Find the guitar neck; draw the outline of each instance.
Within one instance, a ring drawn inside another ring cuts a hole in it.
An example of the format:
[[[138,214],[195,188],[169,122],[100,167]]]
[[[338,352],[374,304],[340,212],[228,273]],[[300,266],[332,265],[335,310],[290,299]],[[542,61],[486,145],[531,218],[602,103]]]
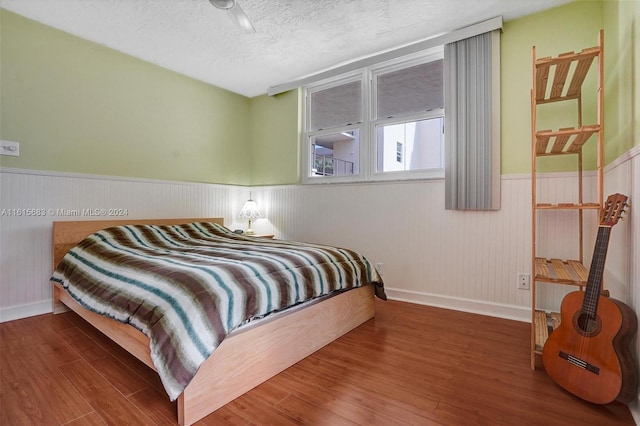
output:
[[[583,303],[581,310],[583,314],[589,315],[590,318],[595,319],[596,315],[598,302],[601,291],[604,269],[607,252],[611,229],[611,226],[599,226],[596,243],[588,277]]]

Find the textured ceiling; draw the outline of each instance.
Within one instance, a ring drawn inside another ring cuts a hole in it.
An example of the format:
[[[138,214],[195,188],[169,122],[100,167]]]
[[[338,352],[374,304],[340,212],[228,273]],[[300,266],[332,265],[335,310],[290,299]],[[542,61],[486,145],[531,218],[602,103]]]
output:
[[[1,7],[34,20],[189,76],[249,97],[266,93],[268,87],[287,82],[358,59],[421,40],[501,15],[507,20],[566,3],[572,0],[238,0],[256,29],[256,33],[244,33],[226,12],[215,8],[206,0],[0,0]]]

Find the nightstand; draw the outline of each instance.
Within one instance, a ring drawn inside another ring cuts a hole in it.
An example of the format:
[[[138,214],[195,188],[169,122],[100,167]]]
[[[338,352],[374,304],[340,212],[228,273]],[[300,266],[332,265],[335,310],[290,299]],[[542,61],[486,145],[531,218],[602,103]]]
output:
[[[261,238],[272,239],[274,238],[274,234],[255,234],[250,236]]]

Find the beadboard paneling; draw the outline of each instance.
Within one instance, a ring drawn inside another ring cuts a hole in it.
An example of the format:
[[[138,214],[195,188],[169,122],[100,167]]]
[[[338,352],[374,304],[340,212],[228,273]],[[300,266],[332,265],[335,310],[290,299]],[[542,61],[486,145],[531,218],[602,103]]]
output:
[[[390,295],[407,300],[412,298],[416,301],[436,301],[440,304],[462,305],[464,310],[478,310],[483,303],[485,311],[492,311],[491,305],[511,307],[511,314],[504,315],[528,321],[529,315],[530,292],[516,290],[517,272],[530,272],[530,236],[531,232],[530,191],[530,180],[526,178],[502,178],[502,210],[483,212],[448,211],[444,209],[444,183],[440,180],[428,181],[254,188],[254,195],[261,199],[260,203],[269,206],[269,218],[277,234],[283,238],[331,244],[352,248],[361,252],[375,264],[383,263],[383,273]]]
[[[618,223],[612,231],[604,277],[604,283],[611,291],[611,296],[623,301],[633,309],[640,318],[640,145],[628,152],[624,161],[617,161],[613,167],[608,167],[605,176],[605,194],[619,192],[627,195],[632,206],[626,209],[625,220]],[[638,397],[628,405],[636,422],[640,425],[640,389],[638,389]],[[639,373],[640,371],[640,338],[636,337],[633,341],[632,348]]]
[[[213,217],[225,217],[225,223],[233,223],[231,213],[240,208],[242,195],[249,190],[232,186],[131,179],[39,172],[9,169],[2,169],[0,175],[0,209],[6,209],[0,219],[0,322],[50,311],[51,287],[48,280],[52,270],[51,253],[52,221],[102,219],[119,217],[89,216],[81,210],[106,209],[126,209],[128,214],[119,218]],[[39,209],[43,215],[29,216],[22,214],[22,209]]]
[[[383,273],[389,294],[393,298],[515,319],[529,321],[530,292],[516,289],[516,277],[519,272],[531,273],[531,191],[529,175],[502,176],[502,207],[500,211],[468,212],[444,210],[444,184],[442,180],[328,185],[294,185],[252,188],[253,196],[267,217],[256,221],[253,226],[257,233],[275,233],[277,238],[324,243],[352,248],[365,254],[374,264],[383,262]],[[2,208],[51,208],[56,209],[127,208],[130,218],[222,216],[230,228],[243,228],[247,225],[234,220],[249,192],[249,188],[218,185],[165,182],[76,175],[33,173],[4,169],[0,175]],[[2,269],[0,273],[0,320],[10,319],[14,310],[24,316],[42,312],[51,297],[48,279],[51,269],[51,221],[86,219],[77,217],[47,217],[1,216],[0,223]],[[542,220],[550,229],[540,241],[554,241],[546,248],[559,257],[575,257],[576,245],[573,238],[557,238],[576,229],[573,213],[549,212]],[[610,264],[626,272],[610,278],[612,293],[625,293],[637,305],[638,296],[623,283],[632,273],[638,276],[624,250],[639,238],[617,238],[630,232],[629,223],[615,230],[611,258],[621,258]],[[620,188],[619,192],[638,190],[629,184],[636,160],[621,164],[607,173],[607,188]],[[548,200],[562,200],[553,190],[563,191],[573,178],[565,174],[554,174],[542,179]],[[539,296],[540,307],[556,309],[563,294],[572,288],[553,287]],[[594,212],[586,212],[585,218],[593,232],[587,232],[585,240],[585,261],[590,262],[597,223]],[[594,176],[586,176],[586,186],[592,192]]]

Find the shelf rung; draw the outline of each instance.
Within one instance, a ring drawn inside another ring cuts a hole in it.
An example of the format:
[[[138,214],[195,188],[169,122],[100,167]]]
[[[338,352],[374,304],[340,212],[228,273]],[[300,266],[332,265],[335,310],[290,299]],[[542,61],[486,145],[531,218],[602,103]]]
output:
[[[562,93],[565,86],[566,79],[570,68],[571,64],[570,62],[560,62],[557,66],[554,76],[553,85],[552,83],[549,99],[558,99],[562,97]],[[560,57],[573,55],[575,52],[568,52],[570,53],[561,54]]]
[[[535,311],[535,349],[541,352],[548,337],[548,332],[547,317],[545,311]]]
[[[564,53],[556,57],[545,57],[537,59],[535,64],[536,68],[540,68],[547,67],[555,65],[566,62],[570,62],[587,58],[594,58],[599,55],[600,51],[600,46],[593,46],[582,50],[578,53],[570,52]]]
[[[559,327],[561,321],[561,317],[560,313],[554,312],[546,312],[542,310],[536,310],[534,318],[535,323],[534,327],[535,333],[535,351],[541,354],[549,334],[549,329],[554,330]]]
[[[567,92],[567,96],[574,96],[579,94],[583,83],[588,72],[595,57],[595,56],[585,56],[579,59],[572,78]]]
[[[580,152],[583,146],[593,134],[601,130],[599,125],[590,125],[577,128],[564,128],[556,131],[546,130],[536,132],[536,156],[568,154],[575,154]],[[552,147],[549,149],[549,144]]]
[[[588,272],[586,268],[581,262],[573,260],[568,260],[567,262],[571,267],[577,276],[579,281],[581,282],[585,282],[586,283],[588,279]]]
[[[536,264],[535,279],[538,281],[562,284],[566,284],[580,286],[585,286],[588,276],[588,271],[582,263],[576,260],[547,259],[543,258],[536,258]]]
[[[573,209],[577,210],[592,209],[599,209],[601,204],[597,203],[584,203],[580,204],[572,203],[560,203],[556,204],[548,203],[538,203],[534,208],[542,210],[546,209],[551,210]]]
[[[535,97],[538,104],[574,99],[579,98],[582,85],[594,59],[599,56],[601,50],[599,46],[584,49],[578,53],[570,52],[564,53],[556,57],[547,57],[541,58],[535,61],[536,82],[536,90]],[[553,69],[553,81],[547,97],[547,88],[551,71]],[[571,75],[569,75],[572,63],[577,63]]]
[[[572,132],[576,129],[572,127],[573,128],[563,128],[558,131],[564,132],[555,136],[555,141],[551,149],[550,153],[559,153],[563,152],[566,145],[568,141],[573,134]]]

